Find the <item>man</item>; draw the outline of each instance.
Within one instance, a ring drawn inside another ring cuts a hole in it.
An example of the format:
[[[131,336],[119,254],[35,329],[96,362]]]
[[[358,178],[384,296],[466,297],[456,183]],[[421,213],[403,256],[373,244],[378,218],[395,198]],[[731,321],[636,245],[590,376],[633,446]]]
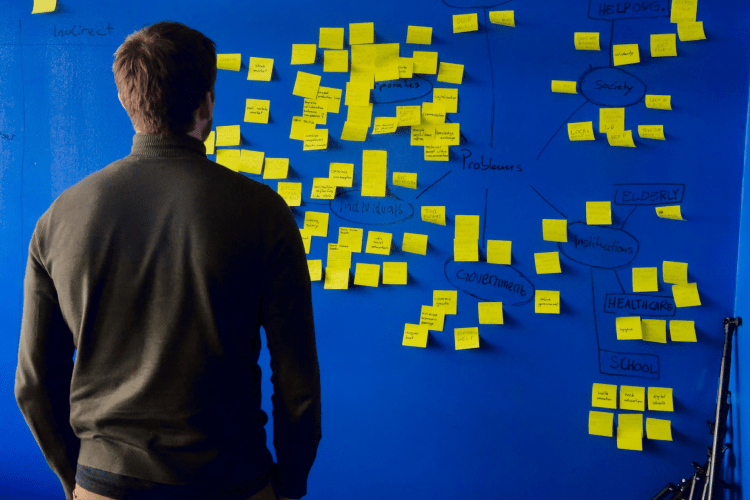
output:
[[[24,306],[15,389],[17,403],[53,471],[59,476],[68,499],[261,499],[302,497],[320,438],[320,391],[308,269],[299,230],[286,203],[272,189],[206,159],[204,141],[211,129],[217,66],[214,42],[182,24],[161,22],[130,35],[115,54],[114,71],[119,97],[136,130],[130,155],[89,176],[60,195],[39,220],[31,238],[25,281]],[[263,325],[271,354],[275,463],[266,445],[266,415],[260,408],[261,371],[257,365]]]

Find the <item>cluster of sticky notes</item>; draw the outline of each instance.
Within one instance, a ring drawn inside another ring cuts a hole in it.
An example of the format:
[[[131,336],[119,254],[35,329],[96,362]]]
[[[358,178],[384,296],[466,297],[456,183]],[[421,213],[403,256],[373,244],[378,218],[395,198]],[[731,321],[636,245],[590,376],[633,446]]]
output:
[[[706,39],[702,21],[697,21],[697,0],[673,0],[671,8],[671,22],[677,24],[677,30],[680,41],[693,41]]]
[[[676,307],[687,307],[700,306],[701,302],[697,287],[697,283],[688,283],[687,278],[687,263],[664,261],[662,268],[663,279],[665,283],[672,284],[672,293]],[[639,268],[632,268],[632,280],[633,292],[655,292],[659,290],[658,283],[658,271],[657,267]]]
[[[632,130],[625,130],[625,107],[600,107],[599,112],[599,133],[607,135],[608,145],[618,147],[635,147]],[[567,124],[569,141],[588,141],[595,140],[593,122],[576,122]],[[663,125],[638,125],[638,133],[641,138],[648,139],[665,140]],[[646,96],[646,107],[657,109],[671,109],[671,96],[654,96]],[[552,92],[576,93],[576,82],[569,82],[552,80]]]
[[[455,215],[454,251],[454,261],[459,262],[479,262],[478,246],[479,234],[479,215]]]
[[[379,150],[363,150],[362,165],[362,184],[361,195],[364,197],[384,197],[386,193],[387,167],[387,151]]]
[[[616,318],[617,340],[642,340],[652,342],[663,343],[667,343],[667,321],[654,319],[642,319],[638,316],[633,316],[629,317],[620,317]],[[697,342],[695,326],[694,321],[680,320],[669,320],[669,331],[672,342]]]

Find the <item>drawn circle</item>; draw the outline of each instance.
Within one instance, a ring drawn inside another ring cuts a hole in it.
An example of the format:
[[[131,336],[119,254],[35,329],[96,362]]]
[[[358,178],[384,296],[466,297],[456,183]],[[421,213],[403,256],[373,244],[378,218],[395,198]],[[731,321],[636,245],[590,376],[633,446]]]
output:
[[[558,248],[564,255],[573,261],[590,267],[604,269],[614,269],[628,266],[637,256],[639,249],[639,244],[635,237],[622,229],[605,226],[589,225],[583,222],[575,222],[568,225],[568,241],[564,243],[558,243]]]
[[[591,103],[599,106],[612,107],[624,107],[631,106],[641,101],[645,95],[647,90],[646,84],[635,76],[621,69],[613,67],[599,67],[589,69],[579,78],[578,85],[581,94]]]
[[[535,288],[532,282],[519,271],[510,265],[495,265],[484,262],[456,262],[452,257],[446,261],[444,268],[445,277],[454,287],[476,298],[486,301],[495,301],[514,306],[526,304],[534,299]]]

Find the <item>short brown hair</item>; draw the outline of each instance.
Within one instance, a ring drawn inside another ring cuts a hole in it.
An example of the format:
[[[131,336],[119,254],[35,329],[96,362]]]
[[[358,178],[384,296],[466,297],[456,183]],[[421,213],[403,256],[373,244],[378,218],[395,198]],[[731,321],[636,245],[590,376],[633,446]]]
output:
[[[123,44],[116,50],[113,70],[119,96],[136,130],[151,134],[186,134],[195,126],[194,112],[205,98],[207,92],[213,92],[217,71],[217,63],[215,43],[200,32],[179,23],[171,22],[161,22],[142,29],[128,36]]]

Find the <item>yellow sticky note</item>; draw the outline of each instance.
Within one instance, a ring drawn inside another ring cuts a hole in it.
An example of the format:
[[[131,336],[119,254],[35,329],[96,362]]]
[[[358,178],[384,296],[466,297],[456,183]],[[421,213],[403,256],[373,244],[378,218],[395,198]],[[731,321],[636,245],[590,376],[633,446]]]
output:
[[[617,385],[594,383],[592,389],[592,406],[595,407],[611,409],[617,409]]]
[[[412,56],[413,62],[413,73],[418,74],[437,74],[438,52],[422,51],[414,51]]]
[[[685,307],[700,306],[701,304],[697,288],[697,283],[689,283],[685,284],[672,285],[672,292],[676,307]]]
[[[662,57],[677,56],[676,41],[676,34],[651,34],[650,39],[651,57]]]
[[[292,48],[291,65],[301,65],[314,64],[316,57],[316,44],[293,44]]]
[[[235,171],[239,171],[241,154],[240,150],[218,150],[216,153],[216,163]]]
[[[638,132],[640,137],[650,139],[665,140],[663,125],[638,125]]]
[[[461,33],[474,31],[478,31],[478,17],[476,13],[471,13],[469,14],[461,14],[453,15],[453,33]]]
[[[249,150],[241,150],[240,162],[239,167],[239,171],[245,172],[257,175],[261,174],[264,161],[264,152],[253,151]]]
[[[354,164],[346,163],[334,163],[329,164],[329,178],[334,182],[336,186],[343,187],[352,187],[353,181],[353,176]]]
[[[32,13],[33,14],[45,13],[54,12],[56,8],[56,0],[34,0],[33,4]]]
[[[673,0],[671,3],[671,14],[670,21],[673,23],[692,22],[696,22],[698,0]]]
[[[611,202],[586,202],[586,207],[587,225],[612,225],[611,212]]]
[[[319,41],[318,46],[322,49],[343,49],[344,37],[344,28],[333,28],[321,27],[319,30]]]
[[[502,302],[478,302],[478,315],[480,324],[503,324],[503,311]]]
[[[377,264],[356,263],[354,284],[356,285],[374,287],[378,287],[380,276],[380,266]]]
[[[389,43],[385,44],[376,44],[376,60],[375,73],[374,77],[376,82],[395,80],[399,78],[399,69],[400,59],[399,50],[400,44],[396,43]]]
[[[240,143],[241,134],[240,134],[240,125],[234,125],[230,126],[216,126],[216,146],[238,146]]]
[[[347,82],[346,87],[345,104],[348,106],[367,106],[370,102],[370,88],[367,84],[355,82]]]
[[[424,235],[411,233],[404,233],[402,247],[403,252],[413,253],[426,256],[428,239],[428,235]]]
[[[374,44],[374,25],[373,21],[368,23],[349,23],[349,45],[364,44]]]
[[[349,270],[351,266],[352,256],[352,252],[345,249],[340,249],[336,243],[328,243],[327,262],[328,269],[339,269],[343,268]]]
[[[382,281],[384,285],[406,285],[408,274],[406,262],[383,262],[383,277]]]
[[[647,268],[632,268],[632,276],[633,292],[654,292],[658,291],[658,286],[657,267],[649,267]]]
[[[554,314],[560,314],[560,291],[535,290],[535,313]]]
[[[600,51],[600,32],[575,32],[574,37],[574,42],[576,50],[587,50]]]
[[[289,206],[301,206],[301,191],[302,185],[301,183],[285,182],[278,182],[277,193],[286,201]]]
[[[457,290],[433,290],[433,307],[439,308],[443,310],[445,314],[449,314],[453,315],[457,314]]]
[[[613,65],[617,66],[638,63],[640,62],[639,49],[638,44],[621,44],[621,45],[612,45],[613,55]]]
[[[439,82],[458,84],[462,84],[464,65],[444,62],[440,62],[437,80]]]
[[[537,274],[542,274],[561,273],[561,270],[559,258],[559,252],[544,252],[542,253],[535,253],[534,256]]]
[[[512,243],[511,241],[497,240],[487,240],[487,263],[494,264],[498,264],[511,265],[511,249]]]
[[[458,89],[438,88],[433,88],[433,102],[437,104],[441,104],[445,107],[446,113],[457,113]]]
[[[584,141],[595,140],[593,129],[593,122],[589,121],[590,122],[583,122],[569,123],[567,124],[569,140],[572,141]]]
[[[440,144],[424,144],[424,161],[449,161],[450,157],[449,146]]]
[[[373,105],[372,103],[363,106],[351,105],[348,106],[347,117],[348,122],[369,128],[372,121],[372,113]]]
[[[636,451],[642,451],[643,427],[643,415],[639,414],[621,414],[618,416],[617,439],[617,445],[618,449],[624,449]]]
[[[600,108],[599,111],[600,116],[599,127],[599,133],[605,133],[619,132],[624,131],[625,108]]]
[[[479,239],[479,231],[480,217],[477,215],[455,215],[455,231],[454,235],[456,239],[467,240],[473,240],[475,241]]]
[[[362,164],[362,186],[361,195],[372,197],[384,197],[386,190],[387,168],[387,151],[377,150],[364,150]]]
[[[698,22],[682,22],[678,23],[678,36],[681,42],[703,40],[707,39],[706,38],[703,25],[703,21]]]
[[[425,348],[427,344],[428,330],[426,326],[422,325],[408,324],[408,322],[405,326],[402,344],[404,346],[418,347]]]
[[[653,440],[659,440],[672,441],[671,424],[670,420],[647,418],[646,421],[646,430],[647,438]]]
[[[422,112],[420,106],[397,106],[396,110],[399,126],[419,126],[421,123],[421,118]]]
[[[311,230],[302,228],[300,231],[301,239],[302,239],[306,254],[309,254],[311,246],[312,236]]]
[[[474,327],[470,328],[454,328],[455,350],[474,349],[479,348],[479,334],[478,327]]]
[[[391,250],[392,234],[390,233],[372,231],[368,231],[368,234],[366,246],[366,253],[370,253],[382,255],[389,255]]]
[[[303,107],[303,117],[311,120],[316,124],[320,124],[325,125],[327,120],[327,103],[323,102],[319,102],[315,99],[306,98],[304,102]]]
[[[304,228],[310,230],[312,235],[315,236],[327,237],[328,231],[329,214],[325,212],[313,212],[309,211],[305,213],[304,224]]]
[[[679,205],[674,206],[666,206],[656,207],[656,212],[658,217],[667,219],[678,220],[685,220],[681,214],[681,209]]]
[[[431,45],[432,27],[408,26],[406,43],[414,44]]]
[[[319,150],[323,150],[327,149],[328,143],[328,129],[317,129],[305,132],[303,140],[304,142],[303,151]]]
[[[316,98],[318,103],[325,104],[327,108],[327,112],[334,113],[339,113],[340,109],[342,90],[340,89],[319,86]]]
[[[207,155],[214,154],[215,150],[215,137],[216,135],[214,131],[210,131],[209,135],[204,143],[204,144],[206,148],[206,153]]]
[[[421,209],[421,217],[422,221],[441,225],[445,226],[445,206],[422,206]]]
[[[455,146],[460,145],[460,123],[446,123],[444,124],[435,125],[435,134],[432,146]],[[424,145],[428,147],[428,144]]]
[[[288,174],[289,160],[288,158],[266,158],[265,163],[265,171],[263,177],[265,179],[286,179]]]
[[[324,72],[349,72],[349,54],[348,50],[324,50]]]
[[[393,185],[398,186],[414,189],[418,188],[417,187],[417,173],[393,172]]]
[[[308,268],[310,276],[311,281],[320,281],[322,278],[322,260],[318,259],[314,260],[308,260]]]
[[[315,130],[316,120],[312,118],[308,117],[298,116],[294,116],[292,119],[292,123],[289,138],[302,141],[304,138],[305,133],[311,130]]]
[[[342,249],[346,249],[353,253],[361,253],[362,249],[363,235],[363,228],[354,228],[340,227],[338,237],[338,248]]]
[[[686,263],[667,261],[663,261],[663,279],[665,283],[676,284],[688,284],[688,278],[687,274],[688,264]]]
[[[425,125],[441,125],[445,124],[445,120],[446,110],[444,105],[441,103],[422,102],[421,123]]]
[[[589,412],[589,434],[608,437],[613,437],[613,430],[614,414],[607,412],[592,411]]]
[[[266,124],[268,123],[270,108],[270,100],[246,99],[246,104],[244,118],[244,122],[257,123],[262,123]]]
[[[643,319],[641,323],[643,340],[652,342],[663,343],[667,343],[666,334],[666,321],[664,320]]]
[[[445,313],[443,309],[438,307],[428,306],[423,305],[421,309],[420,324],[426,326],[428,330],[437,331],[443,331]]]
[[[607,134],[608,142],[610,146],[629,147],[635,147],[632,136],[632,130],[625,130],[627,131],[615,132],[611,132]]]
[[[217,54],[217,69],[221,69],[235,71],[239,71],[241,67],[241,54]]]
[[[298,71],[293,91],[293,95],[299,96],[311,99],[316,99],[318,92],[321,76]]]
[[[697,342],[695,327],[694,321],[676,320],[671,320],[669,326],[671,340],[679,342]]]
[[[638,340],[643,338],[641,319],[640,317],[617,317],[616,322],[617,340]]]
[[[270,58],[266,58],[250,57],[249,64],[249,68],[247,80],[258,81],[271,81],[273,71],[274,59]]]
[[[645,387],[630,386],[622,385],[620,388],[620,409],[625,410],[645,411]]]
[[[398,127],[398,117],[376,117],[374,121],[374,125],[372,133],[373,135],[389,133],[395,133]]]
[[[652,109],[671,110],[671,95],[645,95],[645,101],[646,107]]]
[[[648,387],[648,409],[651,411],[665,411],[672,412],[674,411],[673,402],[673,388]]]
[[[400,57],[398,62],[399,78],[405,79],[409,79],[413,77],[414,60],[411,58]]]
[[[478,262],[478,241],[474,239],[454,239],[454,261],[459,262]]]
[[[567,242],[567,219],[543,219],[543,240],[546,241]]]
[[[314,178],[311,195],[311,199],[326,199],[331,200],[335,198],[336,192],[336,183],[332,180],[328,178]]]
[[[514,12],[512,9],[507,11],[489,11],[489,19],[491,23],[506,26],[515,27]]]
[[[364,125],[357,123],[346,121],[343,127],[341,137],[342,140],[362,142],[366,140],[369,125]]]
[[[565,81],[551,80],[551,91],[557,93],[564,93],[577,94],[577,81]]]
[[[349,268],[331,268],[327,267],[325,274],[324,289],[348,289],[349,275]]]

